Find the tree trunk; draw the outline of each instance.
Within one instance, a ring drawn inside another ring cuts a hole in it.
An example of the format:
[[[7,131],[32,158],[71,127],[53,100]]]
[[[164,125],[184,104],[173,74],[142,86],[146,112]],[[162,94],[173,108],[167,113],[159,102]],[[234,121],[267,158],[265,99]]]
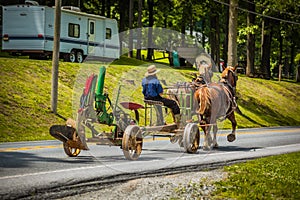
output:
[[[228,60],[228,33],[229,29],[228,31],[229,23],[229,11],[227,8],[225,11],[225,25],[224,30],[225,38],[223,44],[223,53],[224,65],[227,66]],[[222,70],[221,68],[220,70]]]
[[[102,0],[101,10],[101,14],[99,15],[104,16],[105,16],[106,5],[105,7],[106,3],[106,0]]]
[[[180,30],[181,34],[181,46],[183,46],[184,48],[185,44],[185,36],[186,24],[185,9],[184,7],[183,10],[181,24],[181,32]]]
[[[189,19],[190,32],[190,36],[193,37],[194,25],[194,19],[193,12],[191,12],[193,10],[192,5],[190,1],[188,1],[188,12],[190,12],[190,14],[188,15]]]
[[[294,44],[293,39],[291,39],[291,51],[290,62],[289,75],[290,77],[288,78],[291,78],[291,75],[294,74],[294,65],[295,51],[295,42]]]
[[[136,58],[141,60],[141,36],[142,20],[142,0],[138,0],[138,23],[137,38],[137,49]]]
[[[246,76],[250,77],[254,75],[254,71],[255,53],[255,34],[254,34],[250,32],[247,35],[247,61],[246,72]],[[247,16],[247,25],[248,27],[252,27],[255,23],[255,15],[251,13],[248,13]],[[250,11],[255,12],[255,5],[253,4],[253,0],[250,0],[248,6],[248,7]]]
[[[147,1],[148,5],[149,17],[149,21],[148,38],[148,47],[147,56],[147,60],[152,60],[153,54],[154,53],[153,50],[152,45],[153,47],[152,40],[152,28],[154,23],[154,19],[153,14],[154,4],[153,0],[149,0]]]
[[[110,0],[106,0],[106,11],[107,9],[106,16],[107,18],[111,18],[111,4]]]
[[[270,74],[270,58],[271,40],[271,32],[269,24],[270,20],[269,18],[264,18],[262,24],[262,54],[261,67],[261,71],[263,74],[264,78],[269,79],[270,79],[271,75]]]
[[[202,30],[201,28],[202,34],[202,46],[204,50],[205,48],[205,20],[203,17],[202,22]]]
[[[213,14],[210,19],[211,26],[210,35],[211,53],[211,57],[215,64],[213,70],[214,71],[218,71],[218,67],[215,66],[219,66],[220,62],[220,38],[219,40],[220,35],[219,18],[220,17],[216,14]]]
[[[124,33],[126,25],[126,10],[125,8],[127,4],[127,2],[123,0],[119,0],[119,9],[120,17],[119,30],[121,34],[119,34],[120,48],[120,52],[121,56],[123,53],[122,48],[122,44],[124,43],[122,43],[124,39]],[[125,42],[127,42],[126,40]]]
[[[283,50],[283,38],[280,32],[279,37],[279,65],[282,64]]]
[[[300,63],[299,61],[296,73],[296,82],[300,82]]]
[[[238,0],[230,0],[229,15],[229,23],[228,42],[228,65],[230,66],[234,66],[238,63],[237,54],[237,27],[238,13],[237,9],[238,5]]]
[[[216,32],[215,36],[216,44],[216,56],[215,65],[215,69],[212,69],[216,72],[217,72],[220,65],[220,30],[219,15],[217,15],[216,18]]]
[[[211,52],[210,52],[212,60],[215,62],[216,62],[216,53],[217,49],[216,48],[216,15],[214,14],[213,13],[210,17],[210,33],[209,40],[211,48]]]
[[[129,5],[129,48],[128,57],[131,58],[133,57],[133,33],[132,29],[133,19],[133,6],[134,0],[130,0]]]

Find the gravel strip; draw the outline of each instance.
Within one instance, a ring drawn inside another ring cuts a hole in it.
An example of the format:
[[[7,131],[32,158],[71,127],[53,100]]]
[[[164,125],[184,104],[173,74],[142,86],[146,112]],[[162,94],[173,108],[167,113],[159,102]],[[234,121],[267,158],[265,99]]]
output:
[[[183,173],[171,175],[137,179],[128,181],[129,182],[115,184],[110,186],[106,188],[91,192],[63,198],[63,200],[93,199],[110,200],[120,199],[121,200],[146,200],[153,199],[157,200],[174,198],[183,199],[209,199],[209,195],[214,189],[213,183],[227,177],[227,173],[224,172],[220,169],[217,170]],[[191,196],[192,193],[197,195],[195,196]]]

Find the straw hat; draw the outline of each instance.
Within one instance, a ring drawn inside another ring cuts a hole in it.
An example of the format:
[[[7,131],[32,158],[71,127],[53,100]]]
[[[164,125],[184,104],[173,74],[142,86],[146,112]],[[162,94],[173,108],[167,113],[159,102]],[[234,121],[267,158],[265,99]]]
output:
[[[146,78],[148,76],[150,76],[155,74],[160,71],[158,69],[157,70],[155,65],[151,65],[147,68],[147,72],[145,74]]]

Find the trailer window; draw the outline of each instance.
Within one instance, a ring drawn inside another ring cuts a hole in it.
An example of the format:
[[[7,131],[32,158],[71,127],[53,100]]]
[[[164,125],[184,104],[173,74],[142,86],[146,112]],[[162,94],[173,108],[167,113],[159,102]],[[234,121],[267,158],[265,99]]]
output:
[[[109,39],[110,41],[112,34],[112,30],[110,28],[106,28],[106,39]]]
[[[90,34],[94,34],[94,22],[90,22]]]
[[[80,28],[79,24],[75,24],[69,23],[68,30],[68,36],[71,37],[79,38],[80,36]]]

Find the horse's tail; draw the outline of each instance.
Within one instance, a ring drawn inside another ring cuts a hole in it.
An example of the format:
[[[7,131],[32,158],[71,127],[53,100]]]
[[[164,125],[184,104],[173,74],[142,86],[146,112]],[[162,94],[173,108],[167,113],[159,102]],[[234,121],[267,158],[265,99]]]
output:
[[[202,87],[198,89],[195,93],[195,98],[197,101],[199,105],[198,113],[202,115],[206,112],[205,111],[209,109],[211,103],[210,102],[210,95],[208,87]]]

